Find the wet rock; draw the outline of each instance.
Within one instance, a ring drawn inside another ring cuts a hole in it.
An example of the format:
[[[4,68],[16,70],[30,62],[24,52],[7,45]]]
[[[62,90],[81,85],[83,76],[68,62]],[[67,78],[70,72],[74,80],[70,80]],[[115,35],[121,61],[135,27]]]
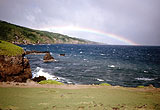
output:
[[[65,56],[65,54],[60,54],[60,56]]]
[[[49,54],[51,53],[46,53],[43,59],[44,62],[51,62],[55,61],[54,58]]]
[[[46,77],[42,76],[38,76],[40,77],[34,77],[32,80],[36,82],[39,82],[43,80],[46,80]]]

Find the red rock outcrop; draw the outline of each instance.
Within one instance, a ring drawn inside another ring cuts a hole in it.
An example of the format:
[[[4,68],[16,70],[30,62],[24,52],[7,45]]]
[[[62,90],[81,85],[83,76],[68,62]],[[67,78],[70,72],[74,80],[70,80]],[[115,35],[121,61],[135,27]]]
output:
[[[24,53],[23,55],[13,56],[8,56],[0,55],[0,79],[1,83],[2,81],[6,82],[7,81],[22,82],[26,82],[26,80],[32,78],[32,75],[30,67],[29,60],[26,58],[24,58]]]

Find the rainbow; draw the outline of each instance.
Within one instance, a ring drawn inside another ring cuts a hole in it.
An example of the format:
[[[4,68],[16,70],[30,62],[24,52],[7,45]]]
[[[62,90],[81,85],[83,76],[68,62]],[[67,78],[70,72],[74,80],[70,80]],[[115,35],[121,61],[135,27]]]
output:
[[[74,31],[83,32],[95,34],[101,36],[105,36],[119,41],[128,45],[140,45],[135,42],[125,38],[126,37],[119,36],[111,33],[103,32],[101,31],[88,28],[77,27],[73,26],[59,26],[53,27],[55,26],[51,26],[49,27],[41,28],[38,30],[44,30],[53,32],[62,31]]]

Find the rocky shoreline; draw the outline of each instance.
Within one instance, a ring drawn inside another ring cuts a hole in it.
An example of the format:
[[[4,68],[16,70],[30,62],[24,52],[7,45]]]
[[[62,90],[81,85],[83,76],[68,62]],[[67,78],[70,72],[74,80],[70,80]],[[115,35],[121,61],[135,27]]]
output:
[[[27,80],[32,78],[32,75],[30,66],[29,61],[25,56],[25,55],[32,54],[45,54],[44,57],[44,62],[50,62],[54,61],[54,59],[50,54],[50,52],[46,51],[43,52],[39,51],[33,51],[35,50],[29,51],[24,51],[23,48],[20,47],[8,42],[0,40],[0,82],[26,82]]]
[[[32,50],[34,51],[27,51],[25,52],[21,55],[14,56],[10,56],[0,55],[0,82],[14,81],[15,82],[26,82],[27,79],[31,79],[32,77],[31,69],[30,66],[29,61],[26,57],[25,59],[25,55],[31,54],[35,55],[36,54],[45,54],[43,59],[45,63],[50,62],[56,61],[55,60],[50,54],[48,51],[40,52],[42,51],[36,51]]]

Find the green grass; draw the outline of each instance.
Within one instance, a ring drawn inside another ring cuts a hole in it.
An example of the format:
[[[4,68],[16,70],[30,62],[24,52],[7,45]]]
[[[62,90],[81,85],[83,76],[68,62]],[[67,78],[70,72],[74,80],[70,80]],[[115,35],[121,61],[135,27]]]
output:
[[[0,55],[13,56],[20,55],[24,52],[22,48],[11,43],[0,40]]]
[[[59,85],[63,85],[63,83],[53,80],[42,80],[44,81],[40,81],[39,84],[52,84]]]
[[[160,92],[157,91],[147,92],[133,90],[129,88],[122,88],[104,87],[102,88],[93,88],[77,89],[47,88],[0,88],[0,109],[3,110],[55,110],[160,110]]]

